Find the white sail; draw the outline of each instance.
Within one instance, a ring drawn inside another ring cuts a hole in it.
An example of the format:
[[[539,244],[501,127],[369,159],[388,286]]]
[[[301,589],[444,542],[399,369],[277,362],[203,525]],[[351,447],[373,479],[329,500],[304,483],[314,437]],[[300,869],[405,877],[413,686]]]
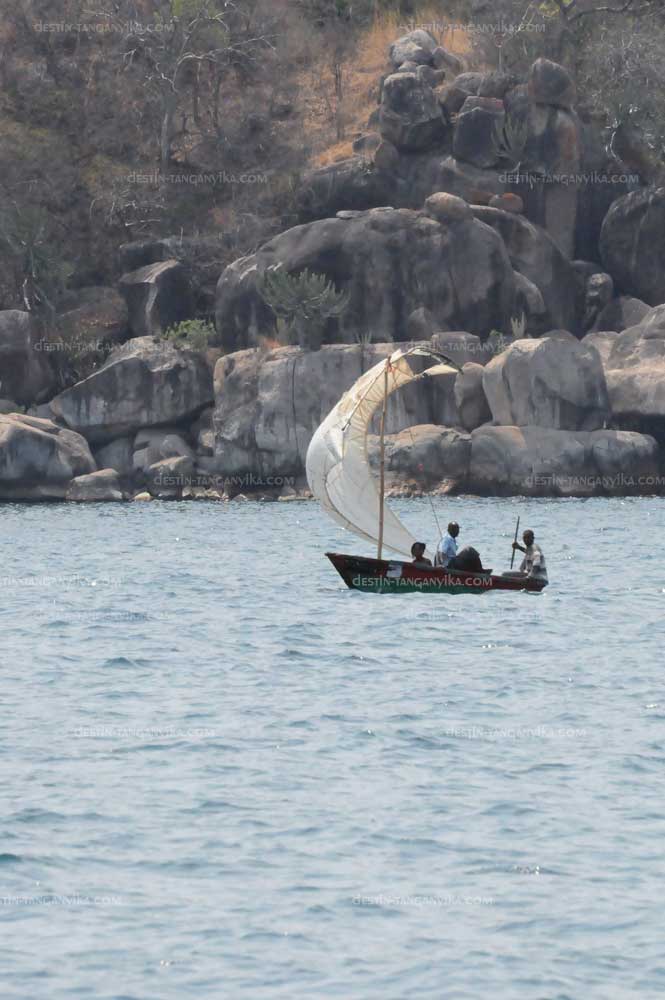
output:
[[[438,363],[420,374],[415,373],[408,362],[408,356],[431,354],[424,349],[416,348],[408,351],[399,350],[367,371],[340,400],[317,430],[310,443],[306,459],[306,470],[309,487],[328,514],[346,528],[368,541],[376,543],[378,539],[381,501],[369,464],[367,449],[367,437],[371,420],[387,395],[418,378],[456,372],[450,365]],[[384,522],[383,543],[385,547],[405,557],[410,557],[412,544],[416,540],[391,510],[384,503]],[[386,392],[386,366],[388,371]]]

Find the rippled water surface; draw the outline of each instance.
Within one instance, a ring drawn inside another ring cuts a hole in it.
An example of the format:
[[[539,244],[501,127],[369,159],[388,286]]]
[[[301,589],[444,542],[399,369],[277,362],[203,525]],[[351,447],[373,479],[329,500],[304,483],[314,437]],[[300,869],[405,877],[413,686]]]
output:
[[[435,502],[442,524],[455,515],[463,534],[497,570],[507,568],[516,513],[535,530],[547,556],[551,585],[543,595],[366,595],[346,590],[323,554],[326,549],[372,553],[325,519],[314,503],[1,506],[2,547],[0,771],[0,996],[5,1000],[268,998],[574,1000],[659,997],[665,990],[665,690],[664,686],[665,506],[661,500],[528,501],[460,499]],[[435,540],[431,505],[425,500],[396,504],[417,534]]]

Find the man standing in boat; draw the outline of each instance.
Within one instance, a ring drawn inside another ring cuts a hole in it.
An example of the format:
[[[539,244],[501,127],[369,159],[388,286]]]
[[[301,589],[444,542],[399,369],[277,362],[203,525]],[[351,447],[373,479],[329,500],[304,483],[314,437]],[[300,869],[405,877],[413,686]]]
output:
[[[525,548],[517,542],[513,542],[513,549],[525,553],[525,556],[519,570],[531,578],[548,582],[547,572],[545,558],[541,548],[535,542],[535,536],[533,530],[527,529],[522,536]]]
[[[449,523],[446,535],[442,537],[437,549],[435,556],[435,565],[439,567],[446,568],[449,564],[457,556],[457,544],[456,540],[460,530],[457,521]]]

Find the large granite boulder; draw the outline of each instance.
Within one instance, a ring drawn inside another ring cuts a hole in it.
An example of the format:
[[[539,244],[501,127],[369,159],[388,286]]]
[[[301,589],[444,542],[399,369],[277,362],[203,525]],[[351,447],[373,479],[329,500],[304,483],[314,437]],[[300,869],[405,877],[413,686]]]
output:
[[[567,258],[574,258],[580,168],[582,148],[579,119],[575,113],[544,105],[532,105],[528,116],[528,133],[522,156],[519,178],[519,193],[523,199],[527,216],[544,227]]]
[[[307,448],[315,430],[348,388],[368,369],[398,348],[396,344],[329,345],[316,352],[304,352],[297,348],[281,348],[266,353],[255,350],[240,351],[220,359],[215,368],[216,407],[214,417],[216,467],[221,475],[237,479],[252,475],[253,485],[268,487],[271,476],[302,476]],[[403,388],[390,397],[387,410],[386,433],[393,434],[415,424],[458,424],[454,399],[454,375],[429,379]],[[413,358],[413,365],[424,367],[431,365],[431,358]]]
[[[525,427],[511,426],[492,427],[486,425],[472,432],[469,489],[479,493],[493,495],[576,496],[646,494],[658,492],[658,445],[652,437],[638,433],[612,430],[568,431],[530,426]]]
[[[621,292],[640,299],[652,306],[665,303],[665,188],[650,187],[637,190],[623,196],[613,203],[603,223],[600,240],[600,251],[603,263]]]
[[[459,160],[467,161],[480,168],[489,168],[495,166],[500,159],[501,151],[498,139],[505,124],[505,109],[502,101],[492,98],[471,96],[466,99],[459,112],[455,128],[453,142],[453,154]]]
[[[546,312],[540,322],[547,328],[561,328],[580,333],[581,308],[576,295],[570,293],[576,286],[576,277],[574,269],[552,238],[544,229],[520,215],[484,206],[473,206],[473,213],[478,220],[494,228],[502,238],[507,249],[513,268],[525,276],[541,293]]]
[[[150,466],[145,472],[145,478],[148,491],[152,496],[163,499],[172,499],[180,497],[183,491],[198,485],[198,477],[195,472],[194,465],[191,459],[184,456],[163,459]]]
[[[610,330],[620,332],[640,324],[650,311],[650,307],[641,300],[628,296],[620,296],[609,301],[600,312],[591,328],[590,332]]]
[[[10,399],[21,405],[28,406],[35,402],[40,403],[49,398],[55,387],[55,373],[51,361],[53,346],[49,340],[41,336],[30,313],[17,310],[0,311],[0,396]]]
[[[574,82],[567,69],[561,65],[545,58],[539,58],[533,64],[530,71],[528,81],[529,92],[534,103],[569,109],[573,107],[576,97],[576,92]]]
[[[133,467],[135,471],[144,471],[151,466],[166,459],[185,457],[193,461],[194,457],[194,451],[177,428],[140,429],[134,440]]]
[[[594,349],[572,338],[547,337],[537,340],[518,340],[484,367],[483,385],[494,421],[502,425],[531,425],[560,430],[594,430],[604,427],[610,416],[608,392],[600,356]]]
[[[665,444],[665,304],[652,310],[640,325],[624,331],[615,338],[606,363],[606,375],[614,425],[622,428],[640,431],[654,435],[661,444]]]
[[[451,82],[446,84],[439,92],[439,101],[444,111],[445,117],[449,119],[458,113],[468,96],[478,96],[479,90],[483,80],[483,75],[474,71],[457,75]]]
[[[67,490],[65,499],[74,502],[101,502],[122,501],[124,497],[119,480],[117,471],[113,469],[104,469],[93,473],[76,477],[72,481]]]
[[[155,336],[162,334],[170,327],[191,316],[193,307],[190,287],[184,266],[173,259],[147,265],[122,276],[119,286],[127,304],[129,325],[134,337]]]
[[[337,287],[348,291],[349,303],[339,322],[330,326],[324,340],[354,342],[369,338],[378,342],[404,340],[404,321],[421,306],[430,311],[440,329],[464,330],[485,337],[491,329],[507,329],[515,294],[513,273],[503,240],[494,232],[471,217],[441,221],[419,212],[384,208],[298,226],[273,239],[252,256],[236,261],[223,272],[218,285],[216,320],[218,335],[226,352],[259,344],[262,337],[274,338],[274,317],[259,293],[261,277],[269,267],[279,266],[292,275],[306,270],[326,275]]]
[[[94,451],[95,460],[99,469],[104,470],[112,469],[119,475],[124,477],[133,474],[133,453],[134,449],[133,438],[129,436],[124,436],[115,439],[107,444],[100,447]]]
[[[396,70],[406,62],[414,63],[418,65],[432,65],[434,54],[438,47],[438,43],[430,33],[423,29],[415,29],[402,36],[391,44],[389,48],[389,56],[392,66]]]
[[[585,309],[583,323],[583,329],[588,330],[592,329],[599,316],[614,297],[614,284],[610,275],[602,272],[597,272],[590,275],[586,282],[585,293]],[[603,325],[603,329],[609,328]]]
[[[435,190],[444,191],[461,197],[471,204],[487,205],[493,196],[504,194],[507,182],[497,170],[481,167],[452,156],[447,156],[431,165],[437,168],[425,176],[421,170],[420,177],[426,177],[430,184],[436,182]]]
[[[447,483],[449,489],[460,488],[465,484],[468,478],[471,444],[470,436],[455,429],[429,424],[408,427],[397,434],[386,436],[385,451],[386,485],[388,489],[413,484],[419,488],[429,490]],[[378,471],[380,439],[376,435],[367,442],[371,465]]]
[[[482,365],[474,362],[467,362],[456,378],[454,391],[461,425],[467,432],[493,420],[483,385],[483,377],[484,369]]]
[[[406,194],[397,199],[401,186],[393,173],[400,165],[399,153],[392,143],[384,141],[377,149],[371,168],[365,155],[359,155],[309,171],[304,175],[296,196],[299,210],[299,221],[307,222],[334,216],[337,212],[359,211],[391,204],[407,205]]]
[[[76,477],[96,472],[96,465],[86,440],[78,434],[58,426],[51,421],[18,414],[0,415],[0,500],[64,499],[70,481]]]
[[[176,260],[183,266],[197,306],[197,312],[213,311],[214,305],[214,295],[220,269],[220,261],[226,257],[232,247],[233,236],[224,232],[218,234],[193,236],[173,235],[157,239],[132,241],[119,247],[120,260],[124,271],[134,271],[154,263]]]
[[[604,330],[589,332],[582,340],[582,344],[588,347],[592,347],[598,352],[605,371],[614,344],[619,334],[615,331]]]
[[[127,305],[124,298],[116,289],[103,286],[88,286],[67,293],[59,311],[57,323],[59,336],[67,342],[80,346],[81,350],[86,350],[91,348],[101,355],[107,354],[113,347],[127,339],[130,335]]]
[[[406,73],[400,72],[390,76],[384,81],[379,123],[381,136],[400,150],[411,151],[426,149],[445,139],[446,127],[441,107],[431,86],[418,73]]]
[[[52,409],[72,428],[94,443],[101,444],[144,427],[175,424],[192,419],[213,400],[212,374],[204,357],[196,353],[175,347],[170,343],[146,337],[131,340],[114,350],[103,367],[52,400]]]

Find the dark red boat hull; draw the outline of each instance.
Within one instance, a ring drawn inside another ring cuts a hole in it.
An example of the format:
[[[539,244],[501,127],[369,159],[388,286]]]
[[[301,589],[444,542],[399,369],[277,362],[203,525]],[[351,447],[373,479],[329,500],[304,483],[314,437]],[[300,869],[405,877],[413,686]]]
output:
[[[408,562],[382,560],[337,553],[325,553],[349,588],[371,593],[409,593],[413,592],[459,594],[457,593],[481,594],[491,591],[524,591],[537,594],[547,586],[546,582],[515,575],[507,576],[493,575],[491,570],[480,572],[469,572],[458,570],[449,571],[441,568],[421,569]]]

